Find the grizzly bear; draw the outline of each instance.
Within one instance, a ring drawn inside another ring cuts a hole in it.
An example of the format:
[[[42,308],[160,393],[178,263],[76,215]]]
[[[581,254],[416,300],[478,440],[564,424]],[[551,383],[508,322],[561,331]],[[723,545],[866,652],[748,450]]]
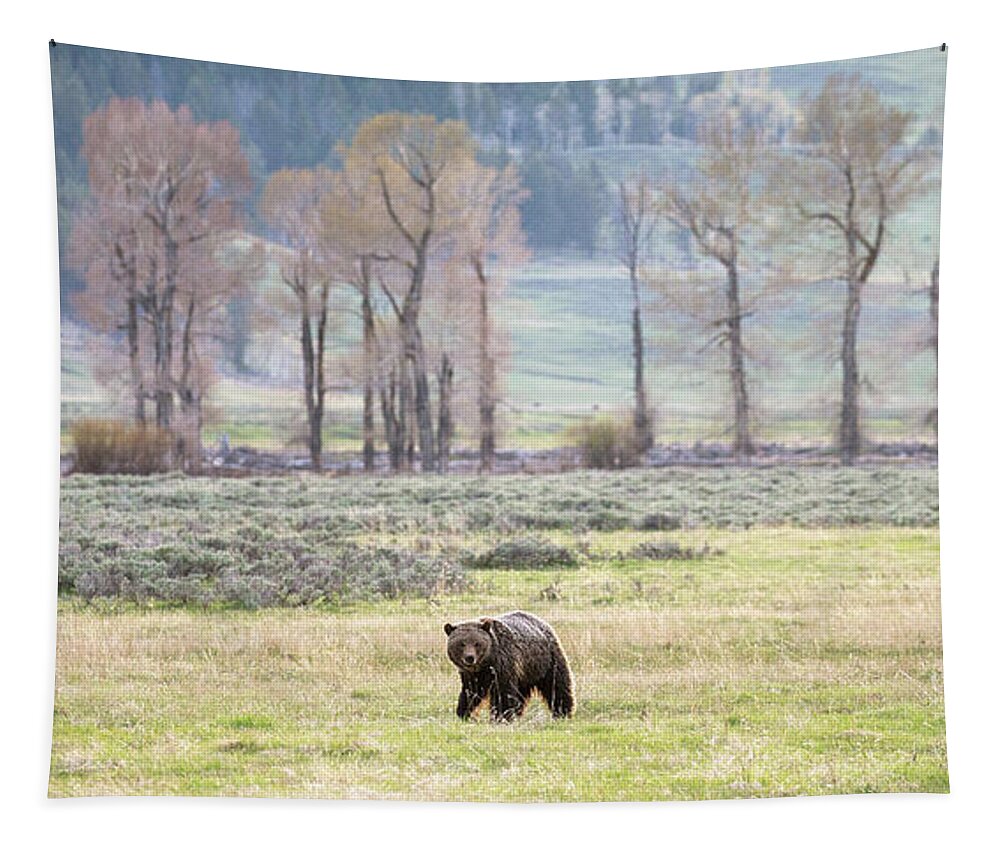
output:
[[[491,720],[507,722],[522,715],[531,692],[537,688],[555,718],[569,717],[574,709],[573,679],[557,635],[545,621],[529,613],[514,611],[498,617],[445,625],[448,657],[460,671],[462,686],[456,713],[464,720],[468,719],[485,698],[489,700]]]

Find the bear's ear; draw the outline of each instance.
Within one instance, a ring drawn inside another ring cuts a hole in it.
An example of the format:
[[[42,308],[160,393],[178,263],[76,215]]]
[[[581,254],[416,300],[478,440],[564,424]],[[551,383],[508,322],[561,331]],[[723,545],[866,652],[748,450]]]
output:
[[[444,626],[444,630],[445,634],[449,636],[454,631],[455,627],[450,623],[446,623]]]
[[[484,630],[488,632],[491,632],[495,622],[492,618],[482,618],[479,622],[479,626]]]

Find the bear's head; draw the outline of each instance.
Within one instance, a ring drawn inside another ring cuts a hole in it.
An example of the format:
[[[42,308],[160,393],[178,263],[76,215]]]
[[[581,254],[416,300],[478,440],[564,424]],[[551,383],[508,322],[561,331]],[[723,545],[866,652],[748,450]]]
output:
[[[489,664],[493,654],[494,644],[493,621],[487,617],[476,621],[471,621],[453,625],[449,623],[443,627],[448,639],[447,650],[450,660],[462,671],[469,673],[477,673]]]

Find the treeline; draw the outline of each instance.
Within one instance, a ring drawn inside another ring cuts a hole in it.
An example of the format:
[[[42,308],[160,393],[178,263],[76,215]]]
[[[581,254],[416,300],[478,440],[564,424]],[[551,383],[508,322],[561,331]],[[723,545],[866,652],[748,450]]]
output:
[[[185,106],[174,111],[164,102],[113,99],[85,120],[82,137],[91,195],[72,223],[69,256],[87,283],[75,300],[82,315],[119,351],[135,420],[177,435],[176,455],[192,468],[200,463],[205,400],[213,382],[227,304],[249,298],[265,264],[276,265],[286,292],[282,317],[298,329],[311,458],[320,469],[323,424],[330,384],[327,372],[333,299],[348,292],[362,327],[359,378],[363,396],[364,468],[374,469],[377,414],[393,469],[447,470],[455,428],[456,374],[474,386],[482,469],[491,470],[496,443],[496,411],[502,389],[505,334],[494,318],[507,273],[526,255],[518,208],[524,196],[516,169],[485,166],[477,159],[478,145],[465,123],[390,112],[367,120],[340,153],[343,168],[283,169],[271,174],[257,205],[267,239],[248,238],[245,200],[249,190],[249,163],[229,122],[198,123]]]
[[[643,368],[643,325],[639,285],[642,280],[661,291],[669,309],[685,315],[699,327],[704,349],[717,353],[719,367],[727,378],[733,455],[744,459],[754,453],[754,401],[747,368],[754,354],[747,341],[747,320],[771,309],[776,293],[808,283],[843,286],[844,294],[839,316],[818,332],[834,341],[831,354],[841,374],[840,402],[836,416],[838,450],[843,463],[852,464],[864,448],[861,398],[865,380],[858,343],[863,298],[876,268],[887,256],[892,221],[929,198],[938,178],[939,149],[912,137],[913,116],[884,103],[876,90],[856,77],[831,76],[818,94],[805,102],[800,122],[788,137],[776,138],[771,129],[742,121],[738,112],[723,112],[699,131],[701,154],[694,179],[680,179],[669,175],[655,182],[643,177],[618,184],[619,259],[627,270],[631,287],[635,408],[633,427],[639,446],[650,447],[653,438]],[[664,228],[685,239],[688,263],[650,263],[656,231]],[[929,333],[918,347],[937,349],[938,265],[920,271],[927,280]]]
[[[116,98],[84,120],[81,149],[88,168],[89,196],[70,226],[69,261],[87,283],[74,301],[85,320],[106,333],[114,365],[107,374],[125,382],[137,424],[150,422],[176,436],[177,455],[193,466],[200,462],[204,409],[234,302],[253,314],[257,282],[267,267],[276,268],[286,294],[277,320],[297,328],[311,459],[321,469],[333,311],[346,308],[359,318],[361,342],[354,371],[363,400],[364,469],[374,470],[379,419],[392,470],[446,471],[456,427],[456,386],[474,401],[481,469],[493,467],[505,368],[506,332],[497,318],[507,276],[528,255],[521,212],[527,194],[517,165],[485,165],[480,144],[465,122],[394,112],[369,118],[337,152],[340,167],[284,168],[271,174],[251,210],[250,164],[236,128],[228,122],[198,122],[187,107]],[[936,178],[936,150],[908,141],[911,116],[883,103],[876,91],[857,80],[833,77],[808,104],[794,138],[787,140],[727,112],[701,127],[698,177],[622,178],[616,186],[617,255],[628,277],[635,403],[627,454],[640,456],[654,444],[653,414],[648,403],[642,288],[660,289],[669,309],[700,324],[706,350],[718,351],[730,390],[733,453],[743,459],[755,446],[745,322],[768,306],[764,297],[773,287],[825,281],[845,286],[842,314],[834,335],[842,379],[838,426],[840,457],[852,464],[863,446],[858,326],[865,287],[886,250],[890,221],[927,193]],[[929,292],[930,346],[936,347],[938,272],[934,264]],[[676,244],[664,236],[685,241],[688,250],[663,257],[656,246]],[[552,208],[551,216],[572,219],[572,212]]]

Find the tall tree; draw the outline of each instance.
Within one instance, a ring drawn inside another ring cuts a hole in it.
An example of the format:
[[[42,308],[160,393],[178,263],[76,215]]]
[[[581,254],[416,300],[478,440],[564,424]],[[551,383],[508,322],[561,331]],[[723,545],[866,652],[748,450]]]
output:
[[[928,303],[930,322],[930,334],[926,345],[933,350],[936,369],[938,364],[939,316],[939,258],[936,258],[930,273],[930,282],[928,288]],[[928,415],[927,421],[933,425],[936,433],[938,426],[938,407],[936,403]]]
[[[373,224],[373,254],[386,271],[380,284],[398,320],[407,375],[401,377],[401,388],[412,385],[414,415],[423,471],[437,470],[437,450],[428,367],[420,321],[428,280],[445,257],[464,226],[462,182],[475,163],[476,145],[466,125],[456,121],[437,122],[433,117],[390,113],[367,120],[358,130],[350,146],[343,151],[346,171],[353,186],[364,186],[379,199],[378,218]]]
[[[530,256],[521,225],[520,204],[527,195],[513,164],[501,170],[479,166],[476,171],[476,179],[469,178],[468,189],[472,194],[467,205],[466,255],[452,265],[452,274],[462,282],[456,300],[466,314],[476,317],[473,323],[465,323],[469,328],[470,368],[474,377],[479,438],[479,468],[484,473],[493,469],[497,444],[497,409],[502,397],[502,362],[506,347],[506,334],[498,316],[497,305],[503,295],[509,275]]]
[[[233,260],[232,237],[242,218],[241,203],[250,185],[249,167],[235,129],[226,122],[199,125],[185,106],[173,111],[165,103],[115,99],[89,116],[84,123],[83,154],[87,163],[91,198],[107,213],[94,220],[112,238],[80,241],[104,245],[112,252],[122,247],[118,278],[127,292],[121,302],[129,313],[133,286],[137,325],[144,326],[135,337],[148,340],[152,376],[141,385],[154,399],[157,425],[174,428],[182,451],[193,464],[199,459],[203,395],[213,369],[203,350],[217,334],[213,324],[246,279],[247,268]],[[179,423],[172,422],[176,406],[183,414]],[[113,223],[109,231],[104,227],[110,215]],[[90,222],[77,222],[80,227],[92,227]]]
[[[322,437],[328,388],[326,374],[331,292],[336,276],[335,258],[323,249],[331,244],[323,239],[322,209],[336,184],[335,173],[323,167],[312,169],[286,169],[273,173],[265,187],[260,204],[264,219],[282,242],[278,262],[282,281],[293,297],[293,309],[298,326],[303,375],[303,387],[309,434],[309,451],[314,470],[322,470]]]
[[[842,373],[838,439],[841,462],[850,465],[862,450],[861,399],[862,374],[858,354],[858,336],[864,290],[885,249],[889,223],[927,185],[928,163],[922,151],[907,142],[913,116],[883,102],[877,90],[859,78],[834,75],[806,106],[801,135],[803,154],[792,155],[781,171],[791,179],[787,193],[802,221],[809,226],[804,260],[813,276],[818,264],[825,279],[843,282],[846,288],[840,332],[838,358]]]
[[[699,165],[697,179],[690,185],[674,181],[663,188],[663,214],[678,229],[688,234],[699,256],[724,274],[720,285],[710,285],[705,302],[695,297],[696,312],[710,331],[709,345],[719,345],[725,350],[732,411],[733,453],[741,458],[751,455],[754,450],[751,428],[751,405],[747,365],[748,354],[744,324],[749,315],[744,278],[754,259],[750,241],[760,220],[755,214],[754,184],[760,171],[761,143],[757,134],[729,119],[723,119],[702,130],[700,139],[705,151]]]
[[[362,342],[361,360],[363,465],[366,472],[374,472],[376,447],[375,406],[377,392],[383,416],[385,437],[389,450],[390,467],[394,472],[400,470],[403,462],[403,437],[406,414],[398,408],[409,400],[409,393],[400,391],[399,381],[406,377],[397,373],[400,356],[383,320],[381,307],[386,299],[380,295],[384,279],[378,253],[382,248],[384,223],[381,218],[381,188],[363,172],[341,172],[332,191],[326,194],[321,210],[322,242],[327,255],[338,258],[338,270],[343,283],[352,288],[358,295]]]
[[[655,443],[644,375],[644,346],[641,292],[641,275],[643,262],[660,219],[660,209],[649,182],[644,174],[635,179],[618,181],[617,215],[619,251],[618,258],[628,272],[632,309],[631,323],[632,333],[633,383],[634,400],[633,425],[638,442],[643,452],[648,451]]]

